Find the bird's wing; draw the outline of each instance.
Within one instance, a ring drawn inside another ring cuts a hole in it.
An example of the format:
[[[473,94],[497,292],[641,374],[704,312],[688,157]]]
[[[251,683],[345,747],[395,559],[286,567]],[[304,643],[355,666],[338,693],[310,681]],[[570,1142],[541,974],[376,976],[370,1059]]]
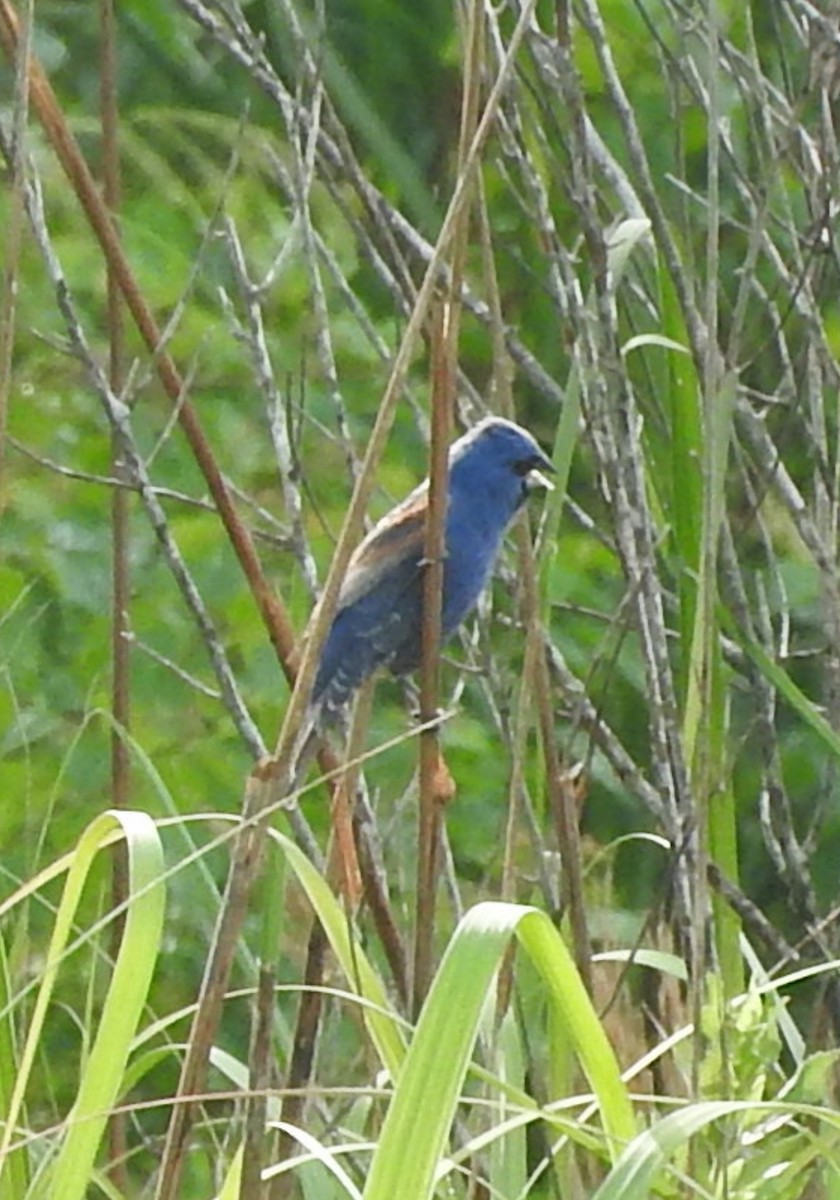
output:
[[[422,557],[427,506],[427,488],[424,484],[379,522],[358,547],[351,558],[339,598],[339,610],[349,607],[369,593],[389,575],[398,576],[410,560],[416,560],[415,567]]]
[[[407,638],[419,637],[421,594],[420,586],[425,517],[425,495],[417,491],[375,527],[353,555],[339,599],[339,606],[323,650],[312,696],[326,713],[340,708],[356,688],[379,667],[387,663]]]

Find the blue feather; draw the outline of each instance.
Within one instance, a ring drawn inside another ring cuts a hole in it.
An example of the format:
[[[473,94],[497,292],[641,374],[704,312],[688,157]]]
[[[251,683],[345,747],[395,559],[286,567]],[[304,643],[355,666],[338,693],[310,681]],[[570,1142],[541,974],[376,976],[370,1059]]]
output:
[[[339,599],[338,609],[323,649],[313,690],[312,705],[327,718],[343,706],[356,689],[381,666],[398,675],[418,668],[422,653],[423,555],[428,484],[422,485],[375,526],[353,555]],[[552,464],[526,430],[499,418],[488,418],[455,443],[450,450],[441,631],[447,639],[469,614],[490,577],[505,531],[532,488],[539,469],[552,471]]]

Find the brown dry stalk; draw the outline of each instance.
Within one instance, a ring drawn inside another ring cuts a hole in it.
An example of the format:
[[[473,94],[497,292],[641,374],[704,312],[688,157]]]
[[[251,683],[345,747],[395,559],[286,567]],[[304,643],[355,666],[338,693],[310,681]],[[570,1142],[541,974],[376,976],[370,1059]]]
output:
[[[130,800],[130,758],[124,733],[130,726],[130,653],[128,611],[130,599],[129,552],[129,493],[123,488],[114,488],[111,497],[111,673],[111,706],[113,721],[111,736],[111,804],[116,808],[126,808]],[[115,220],[119,209],[121,187],[118,136],[117,51],[115,18],[112,0],[100,0],[101,61],[100,82],[100,113],[103,149],[103,187],[105,203]],[[115,394],[121,392],[124,374],[124,331],[122,301],[117,280],[110,265],[107,272],[107,323],[109,342],[109,382]],[[109,1178],[120,1191],[127,1191],[127,1123],[124,1114],[115,1114],[109,1123],[110,1155]],[[112,858],[112,904],[115,910],[124,907],[128,893],[127,862],[124,844],[114,846]],[[118,438],[112,433],[111,469],[113,476],[127,481]],[[125,920],[121,917],[113,922],[111,933],[111,951],[115,959],[123,934]]]
[[[438,306],[433,322],[432,341],[432,410],[428,507],[425,532],[424,559],[420,718],[423,723],[433,721],[438,706],[442,603],[448,480],[448,452],[453,386],[450,364],[457,355],[457,317],[454,329],[445,327],[456,306],[449,307],[449,297],[445,306]],[[433,725],[421,735],[419,746],[418,840],[413,985],[413,1011],[416,1019],[428,989],[433,969],[433,949],[440,834],[443,806],[439,800],[436,777],[440,769],[441,754],[438,731]]]
[[[426,565],[424,581],[420,713],[423,724],[432,721],[437,711],[440,681],[439,666],[448,479],[448,451],[457,374],[462,286],[465,270],[469,229],[469,205],[463,204],[454,227],[451,246],[451,266],[445,298],[433,331],[432,410],[428,508],[424,552]],[[440,836],[445,807],[454,796],[455,787],[442,756],[438,731],[433,725],[420,739],[419,780],[418,856],[413,987],[413,1010],[416,1017],[431,983]],[[469,4],[465,34],[464,83],[459,137],[458,176],[465,174],[478,123],[483,44],[483,0]]]

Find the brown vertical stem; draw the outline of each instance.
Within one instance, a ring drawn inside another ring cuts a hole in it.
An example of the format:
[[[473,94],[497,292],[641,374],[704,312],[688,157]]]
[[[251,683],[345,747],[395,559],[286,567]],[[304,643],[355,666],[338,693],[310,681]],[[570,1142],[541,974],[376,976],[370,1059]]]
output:
[[[271,1084],[273,1057],[271,1049],[271,1030],[275,1005],[274,972],[270,967],[262,967],[260,971],[255,1000],[255,1016],[253,1024],[253,1041],[250,1052],[249,1091],[253,1099],[258,1098],[262,1103],[248,1105],[246,1121],[246,1150],[249,1145],[262,1143],[265,1125],[268,1090]],[[261,1156],[246,1153],[243,1157],[242,1171],[239,1193],[240,1200],[263,1200],[268,1194],[268,1184],[263,1182]]]
[[[372,687],[369,682],[361,691],[355,704],[344,769],[337,777],[333,791],[331,820],[332,832],[328,854],[327,879],[340,892],[350,922],[356,913],[363,891],[363,883],[354,836],[353,812],[360,771],[358,758],[363,753],[372,697]],[[285,1125],[297,1126],[303,1123],[306,1100],[306,1089],[312,1078],[318,1030],[324,1006],[324,996],[320,988],[323,983],[328,949],[327,935],[316,917],[310,930],[304,973],[304,986],[300,997],[282,1105],[282,1120]],[[297,1182],[292,1172],[283,1172],[273,1177],[268,1193],[271,1200],[285,1200],[295,1193]],[[278,1135],[275,1157],[277,1163],[285,1161],[295,1148],[295,1139],[284,1129]]]
[[[129,764],[127,747],[120,731],[129,727],[129,677],[128,606],[130,591],[128,564],[128,488],[115,487],[112,491],[112,710],[116,725],[112,738],[112,800],[116,807],[126,807],[129,794]],[[118,134],[118,104],[116,84],[116,32],[112,0],[101,0],[102,57],[101,102],[104,195],[110,211],[116,215],[120,205],[120,176]],[[121,295],[116,275],[109,264],[107,272],[107,316],[109,336],[109,381],[113,391],[118,395],[124,381],[124,328]],[[117,478],[126,479],[118,447],[115,440],[112,449],[112,471]]]
[[[435,316],[433,335],[433,378],[429,497],[424,553],[422,659],[420,717],[422,723],[434,722],[438,707],[441,618],[448,480],[448,451],[453,383],[448,346],[452,335],[457,346],[457,329],[446,327],[455,307],[448,305]],[[433,723],[420,735],[418,849],[413,987],[413,1010],[416,1018],[428,988],[433,968],[434,919],[439,851],[441,814],[444,801],[441,785],[442,762],[438,730]]]
[[[116,808],[128,807],[130,782],[128,749],[122,732],[129,728],[130,706],[130,670],[128,634],[129,572],[128,518],[129,490],[118,487],[111,491],[112,583],[111,621],[112,661],[111,803]],[[120,206],[120,175],[118,133],[117,55],[115,18],[112,0],[100,0],[101,50],[100,105],[102,136],[102,172],[105,203],[115,220]],[[121,296],[117,278],[109,263],[107,274],[107,321],[109,337],[109,382],[113,391],[119,395],[123,382],[124,333]],[[128,1184],[126,1165],[128,1145],[125,1113],[113,1115],[109,1124],[110,1160],[109,1177],[119,1190],[125,1192]],[[120,909],[127,898],[127,866],[124,845],[114,846],[112,861],[112,907]],[[125,923],[122,917],[113,922],[111,936],[111,955],[116,958]],[[112,440],[112,472],[117,479],[125,477],[116,436]]]
[[[486,193],[483,180],[479,178],[477,211],[482,253],[482,263],[489,308],[492,315],[493,367],[491,394],[503,416],[515,420],[512,391],[513,365],[505,345],[505,328]],[[517,897],[515,847],[521,812],[521,799],[524,788],[525,749],[530,725],[531,709],[523,693],[517,706],[511,732],[511,763],[501,883],[501,899],[514,902]],[[499,969],[497,986],[496,1021],[500,1024],[509,1007],[514,981],[515,946],[511,944]],[[530,680],[533,668],[532,661],[537,648],[535,639],[527,637],[522,672],[523,681]]]
[[[314,1065],[318,1030],[325,997],[319,989],[323,983],[328,947],[327,936],[317,918],[312,925],[308,942],[303,984],[300,999],[282,1109],[283,1124],[297,1126],[302,1123],[305,1104],[304,1090],[311,1079]],[[268,1193],[271,1200],[285,1200],[295,1192],[297,1182],[293,1173],[288,1171],[277,1175],[272,1179]],[[275,1159],[279,1164],[291,1156],[296,1144],[292,1134],[283,1128],[279,1133],[276,1145]]]
[[[448,485],[448,447],[457,368],[462,288],[469,228],[469,205],[463,204],[453,227],[450,278],[440,320],[433,330],[433,360],[432,425],[429,480],[429,502],[426,531],[420,716],[423,723],[433,722],[438,708],[441,611],[445,547],[445,528]],[[426,994],[433,970],[434,921],[442,813],[454,793],[454,785],[441,754],[438,729],[431,725],[420,738],[418,856],[413,987],[413,1009],[416,1017]],[[477,0],[469,6],[465,39],[464,80],[458,155],[459,186],[464,184],[473,152],[478,121],[483,34],[483,3]],[[472,174],[470,192],[476,178]]]

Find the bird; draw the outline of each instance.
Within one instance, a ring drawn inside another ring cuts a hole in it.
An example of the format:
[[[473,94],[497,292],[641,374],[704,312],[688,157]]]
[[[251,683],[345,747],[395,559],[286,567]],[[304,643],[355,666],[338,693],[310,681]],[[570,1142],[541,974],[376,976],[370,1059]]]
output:
[[[355,692],[378,669],[387,668],[398,677],[419,667],[422,656],[424,547],[429,488],[427,479],[374,526],[352,555],[338,599],[336,612],[320,655],[309,708],[316,724],[333,722]],[[491,575],[506,530],[534,487],[553,488],[543,472],[555,472],[551,461],[528,431],[508,419],[488,416],[450,446],[441,615],[442,640],[448,639],[471,612]]]

